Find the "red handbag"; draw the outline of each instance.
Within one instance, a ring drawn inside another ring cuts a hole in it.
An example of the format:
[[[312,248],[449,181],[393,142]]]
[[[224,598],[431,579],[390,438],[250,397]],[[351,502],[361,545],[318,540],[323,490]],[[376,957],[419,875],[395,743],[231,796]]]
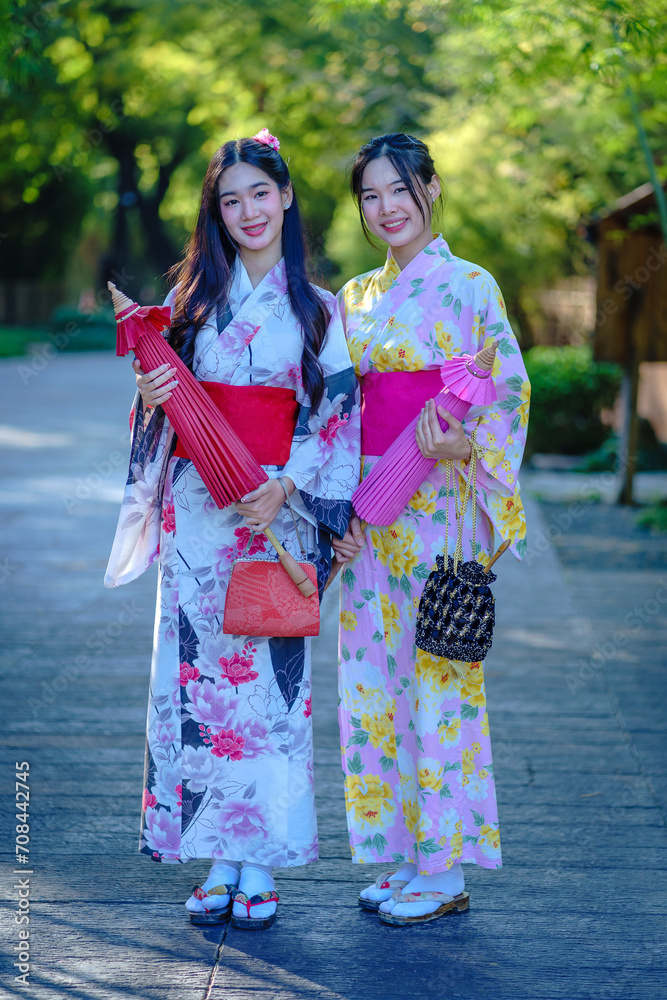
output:
[[[226,597],[222,633],[263,637],[284,637],[315,636],[319,634],[320,622],[320,609],[315,565],[306,561],[298,564],[315,586],[315,592],[309,597],[304,597],[281,563],[267,557],[247,559],[241,557],[233,562],[231,576]],[[306,554],[292,509],[289,504],[303,558]]]

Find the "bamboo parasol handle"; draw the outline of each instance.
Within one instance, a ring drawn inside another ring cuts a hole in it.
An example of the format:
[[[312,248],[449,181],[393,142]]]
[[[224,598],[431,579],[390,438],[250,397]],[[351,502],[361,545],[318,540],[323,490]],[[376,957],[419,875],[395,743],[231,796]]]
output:
[[[284,569],[296,585],[304,597],[310,597],[315,594],[317,589],[310,578],[303,570],[294,557],[289,553],[284,548],[270,528],[265,528],[264,533],[270,542],[278,552],[280,561]]]
[[[500,557],[509,547],[511,543],[509,539],[508,539],[503,542],[499,548],[493,556],[483,571],[488,574],[491,568]]]

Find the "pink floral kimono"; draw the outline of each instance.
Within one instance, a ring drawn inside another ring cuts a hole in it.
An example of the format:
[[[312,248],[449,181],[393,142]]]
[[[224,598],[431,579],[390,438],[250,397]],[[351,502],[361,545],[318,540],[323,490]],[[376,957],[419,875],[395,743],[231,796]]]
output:
[[[464,663],[436,657],[415,648],[415,617],[422,590],[438,554],[445,551],[445,512],[449,502],[449,553],[453,554],[455,539],[454,497],[447,496],[444,462],[439,462],[393,526],[366,528],[366,547],[343,571],[340,625],[340,722],[348,824],[353,858],[356,862],[416,862],[423,873],[433,874],[461,861],[495,869],[501,865],[498,817],[482,662]],[[469,436],[481,416],[476,438],[483,452],[478,468],[477,558],[484,564],[503,539],[510,539],[512,552],[520,559],[525,547],[525,522],[517,478],[526,437],[530,389],[517,341],[512,333],[498,286],[490,274],[478,266],[454,256],[439,235],[401,271],[390,254],[384,267],[349,281],[339,295],[349,349],[358,377],[371,372],[419,371],[436,368],[453,356],[475,352],[494,339],[499,343],[493,375],[499,398],[492,407],[470,409],[464,425]],[[471,510],[467,511],[463,529],[464,558],[471,559]],[[458,490],[464,487],[467,466],[455,462]],[[364,473],[371,469],[378,456],[364,455]],[[502,562],[497,586],[502,586]]]

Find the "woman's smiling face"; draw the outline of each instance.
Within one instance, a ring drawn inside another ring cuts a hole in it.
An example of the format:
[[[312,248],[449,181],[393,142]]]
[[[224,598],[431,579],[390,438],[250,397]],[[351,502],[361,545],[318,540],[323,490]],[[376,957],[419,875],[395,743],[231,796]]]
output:
[[[250,164],[241,162],[232,165],[223,171],[218,182],[218,193],[222,220],[231,238],[243,252],[264,251],[281,241],[284,213],[291,200],[291,187],[281,191],[275,181],[259,168]]]
[[[436,174],[431,180],[426,193],[422,192],[420,182],[415,178],[414,185],[424,212],[424,216],[388,157],[382,156],[368,164],[363,173],[361,200],[363,212],[369,230],[393,248],[406,248],[415,241],[423,242],[426,232],[430,243],[431,203],[439,194],[440,184]]]

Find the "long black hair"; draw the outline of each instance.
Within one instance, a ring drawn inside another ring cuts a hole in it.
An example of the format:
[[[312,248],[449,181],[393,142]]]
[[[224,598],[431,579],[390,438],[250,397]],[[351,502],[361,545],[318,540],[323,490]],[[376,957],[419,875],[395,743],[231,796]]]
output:
[[[376,246],[372,238],[363,213],[362,193],[362,184],[364,171],[371,162],[382,157],[387,157],[401,179],[419,210],[426,224],[427,220],[424,203],[431,204],[426,188],[436,173],[435,165],[428,147],[423,141],[405,133],[389,133],[374,138],[360,148],[351,167],[350,182],[352,193],[356,197],[363,231],[366,238],[371,245]],[[429,225],[433,213],[438,209],[439,195],[432,207],[432,213],[428,220]]]
[[[227,300],[233,265],[238,249],[223,223],[218,193],[218,180],[225,169],[237,163],[248,163],[260,169],[284,191],[290,181],[288,167],[278,151],[254,139],[244,138],[225,143],[215,153],[209,163],[203,183],[199,215],[182,261],[170,270],[170,277],[178,284],[168,342],[192,370],[196,335],[213,309]],[[282,233],[282,252],[291,308],[303,331],[303,348],[301,361],[303,385],[310,399],[313,412],[319,406],[324,390],[324,379],[319,357],[326,335],[330,315],[323,301],[310,284],[306,273],[307,246],[296,195],[294,191],[291,204],[285,211]]]

